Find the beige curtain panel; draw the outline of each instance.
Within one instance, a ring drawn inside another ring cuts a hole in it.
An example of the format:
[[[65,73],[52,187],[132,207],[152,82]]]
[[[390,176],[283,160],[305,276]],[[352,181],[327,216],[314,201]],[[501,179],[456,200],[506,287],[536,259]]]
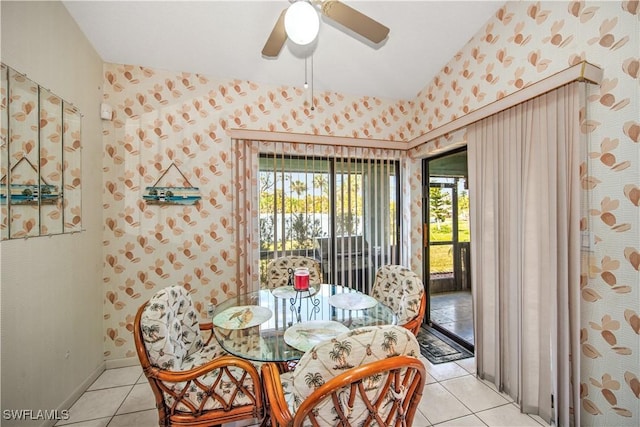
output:
[[[520,404],[523,412],[536,414],[561,426],[580,425],[579,380],[579,363],[580,185],[579,181],[580,143],[579,112],[582,102],[582,83],[571,83],[471,125],[468,129],[468,146],[471,222],[472,279],[474,284],[476,358],[479,377],[489,380]]]

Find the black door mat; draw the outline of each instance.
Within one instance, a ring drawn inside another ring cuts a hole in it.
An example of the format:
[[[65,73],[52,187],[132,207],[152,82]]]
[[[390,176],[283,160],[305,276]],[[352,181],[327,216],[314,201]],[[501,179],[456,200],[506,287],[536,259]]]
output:
[[[469,358],[475,356],[470,351],[438,331],[428,327],[422,327],[418,333],[417,339],[420,346],[422,355],[428,359],[432,364],[437,364]]]

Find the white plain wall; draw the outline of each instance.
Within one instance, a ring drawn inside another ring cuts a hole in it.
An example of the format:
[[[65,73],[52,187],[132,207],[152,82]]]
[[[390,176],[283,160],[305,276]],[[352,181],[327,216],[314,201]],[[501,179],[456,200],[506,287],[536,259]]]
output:
[[[0,339],[1,409],[18,409],[49,410],[66,408],[104,368],[103,352],[102,247],[102,188],[101,184],[102,154],[102,126],[99,116],[99,106],[102,95],[102,61],[60,2],[0,1],[1,32],[0,57],[3,62],[59,96],[77,106],[83,115],[82,126],[82,179],[83,233],[0,242],[1,270],[0,276],[1,308]],[[48,425],[42,421],[20,423],[0,420],[1,425]]]

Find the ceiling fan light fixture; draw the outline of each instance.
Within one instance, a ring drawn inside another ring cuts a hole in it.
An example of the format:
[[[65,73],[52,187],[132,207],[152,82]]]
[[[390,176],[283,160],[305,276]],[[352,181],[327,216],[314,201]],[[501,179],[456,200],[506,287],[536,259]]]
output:
[[[285,30],[288,38],[298,45],[306,45],[312,42],[316,37],[319,31],[319,17],[315,8],[308,2],[304,0],[300,0],[290,5],[285,13],[284,22]]]

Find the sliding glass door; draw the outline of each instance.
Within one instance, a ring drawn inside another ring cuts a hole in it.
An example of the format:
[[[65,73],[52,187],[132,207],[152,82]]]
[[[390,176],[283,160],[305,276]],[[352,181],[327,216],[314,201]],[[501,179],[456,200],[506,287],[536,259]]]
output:
[[[470,270],[469,202],[467,164],[467,151],[463,149],[437,157],[423,160],[425,183],[424,221],[425,225],[424,253],[427,289],[429,298],[428,323],[471,349],[474,344]]]
[[[298,255],[317,259],[321,264],[324,283],[340,284],[369,293],[377,268],[383,264],[397,263],[399,230],[398,224],[399,172],[398,162],[394,160],[341,158],[261,154],[259,159],[260,237],[260,269],[261,281],[266,280],[266,265],[270,259],[285,255]]]

